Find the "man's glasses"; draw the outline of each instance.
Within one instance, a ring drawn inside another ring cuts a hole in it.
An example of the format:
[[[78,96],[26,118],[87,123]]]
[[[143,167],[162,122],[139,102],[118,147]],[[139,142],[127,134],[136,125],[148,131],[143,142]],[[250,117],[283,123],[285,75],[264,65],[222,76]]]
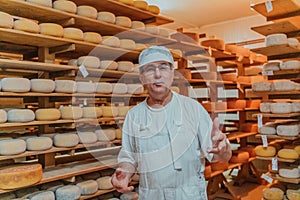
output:
[[[141,73],[145,75],[151,75],[155,74],[155,73],[157,69],[162,73],[170,72],[171,68],[171,66],[167,63],[163,63],[156,66],[157,65],[149,65],[145,66],[141,69]]]

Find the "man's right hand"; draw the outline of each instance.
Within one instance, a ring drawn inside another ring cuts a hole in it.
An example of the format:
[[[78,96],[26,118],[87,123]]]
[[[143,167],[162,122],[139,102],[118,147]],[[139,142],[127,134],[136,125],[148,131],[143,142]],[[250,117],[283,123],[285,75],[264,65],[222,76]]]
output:
[[[114,187],[115,187],[118,192],[125,193],[131,192],[134,188],[133,186],[129,186],[130,178],[129,174],[125,172],[120,168],[117,168],[115,172],[112,177],[111,182]]]

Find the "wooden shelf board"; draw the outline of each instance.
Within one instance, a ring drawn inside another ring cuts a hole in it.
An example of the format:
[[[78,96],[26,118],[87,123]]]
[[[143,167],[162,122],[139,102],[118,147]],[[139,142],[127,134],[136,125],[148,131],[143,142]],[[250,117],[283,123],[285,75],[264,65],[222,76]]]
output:
[[[300,178],[284,178],[280,176],[278,175],[280,174],[270,174],[272,173],[268,174],[269,176],[275,180],[277,180],[281,182],[296,184],[299,184],[300,182]]]
[[[234,140],[240,138],[242,138],[255,135],[258,133],[256,132],[242,132],[238,131],[240,132],[232,132],[228,134],[226,134],[226,135],[229,141],[230,140]]]
[[[299,139],[300,137],[300,135],[296,136],[286,136],[272,135],[264,135],[269,139],[281,139],[293,141]],[[256,136],[257,138],[261,138],[262,134],[257,134]]]
[[[277,91],[261,92],[256,92],[251,89],[247,89],[246,92],[246,96],[247,98],[254,97],[262,97],[272,95],[286,95],[284,94],[293,95],[300,95],[300,91],[296,90],[298,91]]]
[[[277,157],[277,160],[281,162],[292,163],[296,162],[296,160],[289,159],[285,159]],[[272,161],[273,157],[268,157],[256,156],[257,159],[262,160]]]
[[[292,54],[296,53],[300,53],[300,48],[297,48],[289,46],[286,44],[282,45],[280,45],[265,47],[253,49],[250,49],[254,52],[267,56],[274,56]]]
[[[256,116],[260,114],[264,117],[272,117],[283,118],[296,117],[300,116],[300,113],[293,113],[281,114],[265,113],[258,113],[251,115],[254,117],[258,117]]]
[[[296,74],[300,74],[300,69],[295,69],[293,70],[285,70],[273,71],[273,75],[269,75],[267,76],[280,75],[287,75]]]
[[[228,84],[229,85],[233,85],[231,84],[235,85],[236,83],[237,82],[229,81],[216,80],[212,80],[196,79],[188,79],[185,81],[188,81],[190,83],[202,83],[211,84],[224,85]]]

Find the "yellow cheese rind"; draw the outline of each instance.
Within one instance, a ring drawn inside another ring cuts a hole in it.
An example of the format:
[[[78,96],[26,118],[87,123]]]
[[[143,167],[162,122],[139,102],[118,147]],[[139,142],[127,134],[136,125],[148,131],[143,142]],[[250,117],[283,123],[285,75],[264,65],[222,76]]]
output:
[[[53,144],[58,147],[72,147],[77,145],[78,143],[79,145],[79,138],[77,134],[73,133],[65,133],[61,134],[55,134],[53,138]]]
[[[38,24],[32,20],[24,19],[18,19],[20,20],[15,20],[14,23],[14,29],[23,31],[33,33],[38,33],[40,32],[40,28]]]
[[[116,61],[110,60],[101,60],[100,64],[100,68],[103,69],[112,70],[116,70],[118,67],[118,63]]]
[[[268,157],[272,157],[276,155],[276,148],[272,146],[264,147],[261,145],[259,145],[255,147],[255,153],[257,156]]]
[[[55,108],[40,108],[35,111],[35,119],[39,121],[52,121],[59,120],[61,116],[61,114],[59,110]]]
[[[158,14],[156,15],[160,14],[160,8],[158,6],[154,5],[148,5],[148,11],[154,14]]]
[[[53,8],[59,10],[64,11],[66,12],[75,14],[77,11],[77,6],[74,2],[65,0],[57,0],[53,2]]]
[[[68,28],[64,28],[63,35],[64,38],[72,39],[74,40],[78,40],[82,41],[83,39],[83,31],[81,29],[69,27]]]
[[[0,109],[0,123],[3,123],[7,121],[7,113],[4,109]]]
[[[278,156],[278,157],[286,159],[294,159],[294,160],[299,158],[299,156],[297,152],[298,151],[296,151],[293,149],[280,149],[277,154]]]
[[[100,59],[98,57],[92,56],[82,56],[78,58],[77,63],[78,66],[83,65],[87,68],[99,68],[100,66]]]
[[[114,106],[103,106],[101,107],[102,109],[103,117],[114,117],[118,116],[118,108]]]
[[[148,10],[148,3],[146,1],[140,0],[134,0],[133,2],[133,6],[140,9],[144,10]]]
[[[78,6],[77,9],[77,15],[78,15],[94,19],[98,18],[97,17],[98,12],[97,12],[96,8],[92,7],[93,6],[80,5],[82,6]]]
[[[61,116],[62,119],[78,119],[82,118],[83,114],[83,111],[81,107],[77,106],[65,106],[60,108]]]
[[[3,12],[0,11],[0,27],[3,28],[13,28],[14,24],[14,22],[13,18],[10,14]]]
[[[30,137],[26,139],[26,149],[29,151],[42,151],[47,150],[51,148],[52,148],[53,142],[51,138],[49,137],[41,136],[43,137]]]
[[[102,21],[109,23],[115,24],[114,23],[116,22],[116,18],[114,14],[110,12],[104,11],[100,11],[102,12],[98,12],[97,16],[97,20]]]
[[[61,25],[53,23],[43,23],[39,24],[40,29],[40,33],[46,35],[54,36],[55,37],[63,37],[64,33],[64,29]]]
[[[284,196],[284,192],[281,189],[277,188],[264,188],[263,191],[263,198],[266,200],[282,200]]]
[[[100,44],[102,40],[102,36],[98,33],[94,32],[84,32],[83,35],[83,39],[85,42],[89,42],[97,44]]]
[[[102,44],[107,46],[116,47],[120,47],[120,41],[118,37],[112,36],[103,36],[102,40]]]
[[[97,135],[99,141],[111,141],[115,139],[116,137],[116,133],[115,129],[111,128],[107,129],[96,130],[95,132]]]
[[[117,16],[116,19],[115,24],[121,26],[129,28],[131,27],[131,19],[129,17],[123,16]]]
[[[36,4],[43,6],[50,7],[52,7],[52,0],[25,0],[28,2]]]
[[[98,118],[102,116],[102,108],[100,107],[84,107],[82,108],[83,110],[83,118]]]

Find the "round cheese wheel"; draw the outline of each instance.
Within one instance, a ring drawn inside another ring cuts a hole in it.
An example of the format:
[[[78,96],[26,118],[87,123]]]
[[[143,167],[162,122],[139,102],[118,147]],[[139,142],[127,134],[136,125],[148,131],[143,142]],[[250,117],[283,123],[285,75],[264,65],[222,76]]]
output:
[[[137,51],[141,51],[147,48],[147,45],[140,43],[136,43],[136,49]],[[138,71],[137,70],[137,72],[138,72]]]
[[[53,23],[41,23],[40,25],[39,23],[40,29],[40,33],[46,35],[47,35],[58,37],[63,37],[64,33],[64,29],[61,25]]]
[[[13,18],[10,14],[3,12],[0,11],[0,27],[3,28],[13,28],[14,24],[14,22]]]
[[[256,156],[255,151],[255,147],[251,145],[246,145],[248,146],[244,146],[239,149],[242,151],[244,151],[248,152],[250,157],[255,157]]]
[[[230,109],[242,109],[246,108],[246,100],[228,100],[227,103],[227,107]]]
[[[50,7],[52,7],[52,0],[25,0],[28,2],[36,4],[43,6]]]
[[[87,68],[99,68],[100,64],[100,59],[98,57],[92,56],[82,56],[78,58],[77,62],[78,66],[83,65]]]
[[[96,180],[98,185],[98,189],[103,190],[108,190],[113,188],[113,186],[111,182],[111,177],[109,176],[103,176],[105,177],[101,177]]]
[[[159,35],[163,36],[164,37],[169,37],[170,35],[170,31],[167,29],[163,28],[159,28]]]
[[[42,179],[42,173],[43,175],[42,169],[42,165],[40,164],[20,164],[18,165],[7,166],[5,167],[0,169],[0,188],[3,189],[14,189],[22,187],[26,187],[34,184],[38,182]]]
[[[280,69],[281,64],[282,66],[282,61],[276,60],[271,61],[273,60],[269,61],[268,62],[263,64],[263,70],[266,71],[279,71]]]
[[[286,195],[288,198],[288,200],[299,200],[300,198],[300,190],[298,189],[299,190],[287,189],[286,194]]]
[[[40,28],[38,24],[35,21],[26,19],[18,19],[20,20],[15,20],[14,23],[14,27],[13,27],[14,29],[23,31],[33,33],[38,33],[40,32]]]
[[[60,108],[61,116],[62,119],[78,119],[82,118],[83,114],[83,111],[81,107],[75,106],[64,106]]]
[[[76,91],[79,93],[94,93],[95,91],[95,84],[92,82],[76,82]]]
[[[79,186],[73,185],[65,185],[67,186],[63,186],[59,188],[55,191],[55,195],[57,200],[70,199],[79,199],[81,195],[81,188]]]
[[[96,8],[92,7],[93,6],[82,5],[80,6],[78,6],[77,9],[77,15],[84,16],[89,18],[96,19],[97,17],[98,12],[97,12]]]
[[[284,64],[280,65],[280,69],[285,70],[289,70],[300,69],[300,61],[298,60],[288,60],[290,61],[286,61],[282,63]]]
[[[122,48],[130,50],[135,50],[136,48],[136,46],[135,41],[134,41],[130,39],[120,39],[120,48]]]
[[[299,169],[297,168],[280,168],[279,171],[279,176],[286,178],[292,178],[296,179],[300,177]]]
[[[270,109],[272,113],[280,114],[291,113],[292,111],[292,105],[291,103],[283,102],[275,102],[277,103],[273,103],[270,105]]]
[[[116,61],[110,60],[102,60],[100,63],[100,68],[103,69],[112,70],[116,70],[118,67],[118,63]]]
[[[98,118],[102,116],[102,108],[100,107],[84,107],[82,108],[83,110],[83,118]]]
[[[299,158],[299,156],[297,152],[293,149],[280,149],[277,154],[278,156],[278,157],[286,159],[290,159],[294,160]]]
[[[146,25],[145,28],[145,32],[152,34],[158,35],[159,33],[159,28],[157,26],[153,25]]]
[[[141,21],[132,21],[131,23],[131,27],[132,29],[136,29],[142,31],[146,30],[145,29],[145,24]]]
[[[160,10],[158,6],[154,5],[148,5],[148,11],[154,14],[157,14],[157,16],[160,12]]]
[[[98,185],[97,181],[93,180],[89,180],[85,181],[75,184],[80,187],[81,191],[81,195],[90,195],[96,193],[98,190]]]
[[[298,83],[288,80],[276,80],[274,81],[273,82],[273,87],[275,90],[276,91],[289,91],[298,90],[300,87],[300,85]]]
[[[51,138],[49,137],[41,136],[43,137],[30,137],[26,139],[26,149],[29,151],[42,151],[47,150],[51,148],[52,148],[53,142]]]
[[[102,12],[98,12],[97,16],[97,20],[98,20],[106,22],[115,24],[114,23],[116,22],[116,18],[114,14],[110,12],[104,11],[100,11]]]
[[[264,81],[262,82],[256,82],[252,84],[252,87],[253,91],[259,92],[266,91],[271,91],[272,87],[272,83],[270,82]]]
[[[211,167],[212,171],[222,171],[227,170],[229,166],[229,162],[227,161],[225,162],[217,162],[211,163]]]
[[[130,94],[143,94],[144,92],[144,88],[142,84],[127,84],[127,93]]]
[[[201,45],[207,47],[209,47],[221,50],[225,50],[225,45],[224,40],[220,39],[215,39],[211,38],[213,39],[206,39],[202,41],[201,40]]]
[[[61,116],[61,114],[59,110],[55,108],[40,108],[35,111],[35,119],[39,121],[50,121],[59,120]]]
[[[119,61],[118,64],[118,71],[123,71],[128,72],[132,71],[133,67],[134,69],[134,64],[132,62],[128,61]]]
[[[59,10],[64,11],[66,12],[75,14],[77,11],[77,6],[74,2],[66,0],[57,0],[53,2],[53,8]]]
[[[260,112],[266,113],[270,113],[271,111],[271,109],[270,108],[272,103],[268,102],[263,102],[265,103],[261,103],[260,106]]]
[[[287,41],[288,45],[294,47],[298,47],[299,43],[298,39],[296,38],[288,38]]]
[[[54,91],[55,87],[55,82],[53,80],[49,79],[32,79],[30,80],[31,84],[30,83],[31,87],[31,91],[34,92],[50,93]]]
[[[116,94],[126,94],[128,89],[127,90],[127,85],[123,83],[113,83],[113,93]]]
[[[294,149],[298,154],[300,157],[300,145],[296,145],[298,146],[294,147]]]
[[[64,28],[63,33],[63,37],[65,38],[77,40],[83,40],[83,31],[81,29],[69,27],[68,28]]]
[[[132,107],[128,106],[119,106],[117,107],[118,109],[118,116],[123,117],[125,117],[127,113],[130,109]]]
[[[73,133],[65,133],[61,134],[55,134],[53,138],[53,144],[57,147],[73,147],[79,144],[79,138],[77,134]]]
[[[282,33],[278,33],[280,34],[273,34],[266,36],[265,40],[265,44],[267,47],[270,46],[285,44],[288,44],[287,37],[287,35]]]
[[[73,66],[77,66],[77,59],[71,59],[68,61],[68,65]]]
[[[299,132],[300,132],[299,127],[297,124],[292,124],[294,125],[278,125],[276,129],[277,131],[277,135],[284,136],[298,136]]]
[[[34,120],[35,119],[35,115],[33,111],[29,109],[12,109],[7,112],[7,121],[10,122],[29,122]]]
[[[79,142],[83,144],[85,144],[96,143],[98,140],[97,134],[93,132],[78,132]]]
[[[118,128],[119,129],[115,129],[115,135],[116,139],[122,139],[122,129]]]
[[[0,123],[3,123],[7,121],[7,113],[4,109],[0,109]]]
[[[84,32],[83,35],[83,40],[86,42],[94,43],[96,44],[100,44],[102,40],[102,36],[98,33],[94,32]]]
[[[72,80],[55,80],[55,92],[62,93],[74,93],[76,90],[76,82]]]
[[[101,82],[97,82],[99,83],[95,83],[96,91],[94,92],[99,93],[109,94],[112,93],[112,87],[113,87],[111,83]]]
[[[277,133],[276,128],[275,126],[269,125],[264,125],[258,129],[258,131],[260,134],[269,135],[275,135]]]
[[[293,102],[291,103],[292,105],[292,112],[300,112],[300,102]]]
[[[96,130],[95,134],[96,132],[98,139],[98,141],[111,141],[115,139],[116,137],[116,133],[115,129],[111,128],[110,129],[106,129]]]
[[[30,80],[26,78],[3,78],[1,81],[2,91],[7,92],[29,92],[30,90],[31,85],[30,84]]]
[[[229,162],[234,163],[247,163],[249,159],[250,156],[248,152],[239,150],[240,151],[233,152],[232,156]]]
[[[134,0],[133,2],[133,6],[140,9],[144,10],[148,10],[148,3],[146,1],[140,0]]]
[[[40,199],[49,200],[55,200],[55,195],[53,191],[39,191],[29,194],[26,195],[21,198],[23,198],[33,200],[42,200]]]
[[[130,28],[131,26],[131,19],[129,17],[123,16],[117,16],[115,22],[116,25]]]
[[[259,145],[255,147],[255,153],[257,156],[268,157],[272,157],[276,155],[276,148],[272,146],[264,147],[261,145]]]
[[[20,139],[9,139],[5,140],[0,140],[0,155],[6,156],[20,154],[25,152],[26,150],[26,142],[24,140]]]
[[[114,106],[101,106],[103,115],[103,117],[113,117],[118,116],[118,108]]]
[[[141,72],[140,71],[140,69],[139,64],[134,64],[134,67],[132,72],[137,73]]]
[[[129,5],[133,5],[133,0],[118,0],[119,2]]]
[[[120,41],[118,37],[112,36],[103,36],[102,40],[102,44],[107,46],[116,47],[120,47]]]
[[[264,188],[262,194],[263,192],[263,198],[266,200],[283,200],[284,194],[284,193],[281,189],[273,187],[274,188]]]

